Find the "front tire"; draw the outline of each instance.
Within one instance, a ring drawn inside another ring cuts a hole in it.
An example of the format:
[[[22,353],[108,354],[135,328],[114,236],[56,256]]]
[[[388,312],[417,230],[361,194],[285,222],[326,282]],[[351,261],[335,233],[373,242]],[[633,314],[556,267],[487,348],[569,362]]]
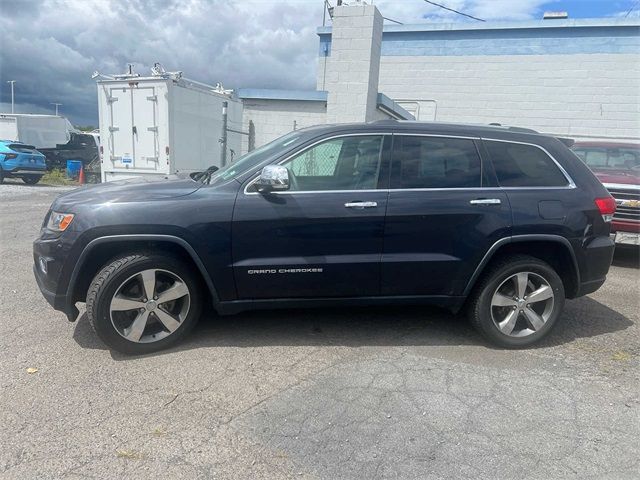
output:
[[[22,177],[23,182],[26,184],[30,185],[34,185],[38,183],[41,179],[42,177],[39,175],[30,175]]]
[[[469,318],[474,327],[489,341],[495,345],[505,348],[523,348],[537,343],[549,334],[561,314],[565,299],[565,293],[562,280],[551,266],[537,258],[524,255],[512,255],[501,260],[492,266],[483,276],[473,294],[469,308]]]
[[[201,284],[198,277],[188,265],[174,257],[156,254],[136,254],[115,259],[107,265],[95,276],[88,290],[86,302],[88,318],[96,334],[107,346],[122,353],[135,355],[150,353],[170,347],[184,338],[198,321],[202,306]]]

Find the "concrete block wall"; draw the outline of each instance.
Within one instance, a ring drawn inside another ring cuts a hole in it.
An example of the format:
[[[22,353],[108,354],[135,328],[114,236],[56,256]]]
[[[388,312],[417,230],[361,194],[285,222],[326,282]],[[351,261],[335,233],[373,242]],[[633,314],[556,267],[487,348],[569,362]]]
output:
[[[479,123],[495,122],[532,128],[543,132],[580,138],[605,138],[640,141],[640,22],[636,19],[599,19],[482,24],[388,25],[384,27],[377,89],[412,112],[419,102],[420,120]],[[331,27],[321,27],[318,69],[318,89],[327,84],[334,55],[341,55]]]
[[[437,103],[437,121],[480,123],[494,122],[531,128],[544,132],[577,137],[635,139],[640,140],[640,54],[577,54],[573,55],[435,56],[382,56],[379,88],[392,98],[434,99]],[[433,120],[434,109],[423,109],[422,120]]]
[[[326,102],[262,99],[245,99],[244,103],[243,122],[243,131],[248,131],[250,119],[254,123],[256,135],[255,142],[256,147],[263,145],[293,130],[295,121],[296,129],[326,123]],[[246,153],[248,149],[248,138],[244,135],[242,153]]]
[[[333,54],[326,64],[326,75],[323,75],[323,81],[328,92],[327,113],[327,123],[357,122],[370,121],[377,117],[378,80],[383,23],[382,16],[375,6],[366,5],[364,6],[343,6],[334,8],[333,21]]]

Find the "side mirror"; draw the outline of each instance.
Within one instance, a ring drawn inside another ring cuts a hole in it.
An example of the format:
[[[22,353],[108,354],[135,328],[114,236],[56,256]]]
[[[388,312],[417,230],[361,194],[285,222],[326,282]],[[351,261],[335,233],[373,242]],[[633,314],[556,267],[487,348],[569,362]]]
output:
[[[262,193],[266,193],[274,191],[279,191],[288,190],[290,186],[289,181],[289,174],[286,167],[278,165],[267,165],[262,170],[260,176],[255,184],[258,192]]]

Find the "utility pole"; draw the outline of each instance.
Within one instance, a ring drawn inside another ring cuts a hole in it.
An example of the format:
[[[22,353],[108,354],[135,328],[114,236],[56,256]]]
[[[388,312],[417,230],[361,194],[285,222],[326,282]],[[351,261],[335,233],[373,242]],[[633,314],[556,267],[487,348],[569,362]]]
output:
[[[6,82],[11,84],[11,112],[13,115],[14,111],[14,85],[16,82],[15,80],[11,80]]]
[[[50,103],[55,106],[55,115],[58,116],[59,108],[57,107],[64,105],[61,103]]]

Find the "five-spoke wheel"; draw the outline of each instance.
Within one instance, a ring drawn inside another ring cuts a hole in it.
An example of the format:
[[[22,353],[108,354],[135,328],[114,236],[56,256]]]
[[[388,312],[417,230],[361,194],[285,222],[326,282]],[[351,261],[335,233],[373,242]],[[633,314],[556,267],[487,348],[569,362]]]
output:
[[[177,258],[168,255],[152,254],[137,254],[115,259],[104,267],[94,278],[87,294],[87,314],[97,334],[107,345],[122,352],[135,354],[152,352],[166,347],[180,340],[197,321],[201,310],[201,298],[199,277],[194,273],[194,269]]]
[[[517,337],[527,336],[543,328],[553,311],[554,293],[550,285],[541,275],[531,272],[519,272],[506,279],[496,290],[491,301],[491,315],[496,326],[506,335]]]
[[[470,299],[469,312],[471,322],[483,335],[493,343],[503,347],[514,348],[528,346],[540,340],[551,330],[561,312],[565,297],[562,280],[551,266],[536,258],[523,255],[513,255],[495,263],[483,276]]]
[[[121,284],[111,300],[110,311],[111,320],[114,327],[123,337],[134,342],[152,342],[160,340],[177,330],[188,314],[190,306],[190,297],[189,290],[184,281],[174,273],[165,270],[153,269],[147,269],[130,277]]]

